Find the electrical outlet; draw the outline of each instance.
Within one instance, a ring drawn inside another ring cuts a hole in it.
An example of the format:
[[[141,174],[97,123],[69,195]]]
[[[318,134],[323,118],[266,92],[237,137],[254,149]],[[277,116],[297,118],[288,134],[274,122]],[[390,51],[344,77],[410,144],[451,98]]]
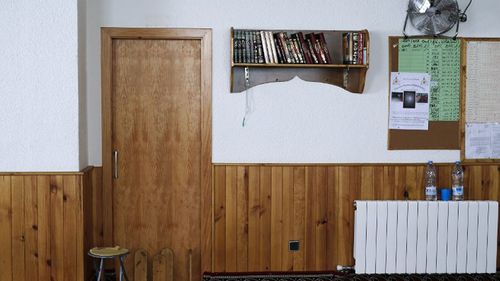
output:
[[[297,240],[290,240],[288,244],[289,251],[299,251],[300,247],[300,242]]]

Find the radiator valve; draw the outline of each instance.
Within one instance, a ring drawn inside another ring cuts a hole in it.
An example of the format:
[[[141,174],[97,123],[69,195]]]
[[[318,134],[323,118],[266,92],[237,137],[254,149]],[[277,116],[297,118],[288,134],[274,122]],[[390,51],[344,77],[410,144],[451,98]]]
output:
[[[354,272],[354,266],[349,266],[337,265],[337,271],[342,272]]]

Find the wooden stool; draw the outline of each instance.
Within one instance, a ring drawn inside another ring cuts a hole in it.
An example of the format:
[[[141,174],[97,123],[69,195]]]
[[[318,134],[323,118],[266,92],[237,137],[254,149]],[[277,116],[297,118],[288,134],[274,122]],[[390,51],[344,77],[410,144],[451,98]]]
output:
[[[100,259],[98,268],[95,259],[94,263],[96,271],[95,276],[97,277],[96,281],[100,281],[102,277],[102,274],[104,270],[104,259],[111,259],[118,258],[120,263],[119,281],[122,281],[124,276],[126,281],[129,281],[124,265],[124,259],[129,253],[128,249],[121,248],[118,246],[114,247],[96,247],[89,250],[88,255],[96,259]]]

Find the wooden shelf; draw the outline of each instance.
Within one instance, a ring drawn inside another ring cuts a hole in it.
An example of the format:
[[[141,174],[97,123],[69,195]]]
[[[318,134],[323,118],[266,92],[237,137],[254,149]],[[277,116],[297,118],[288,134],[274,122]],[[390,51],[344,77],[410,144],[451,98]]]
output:
[[[234,63],[233,62],[232,67],[272,67],[293,68],[368,68],[368,65],[361,65],[339,64],[267,64],[245,63]]]
[[[288,81],[296,77],[306,81],[324,83],[334,85],[353,93],[362,93],[364,88],[366,73],[369,67],[369,34],[367,30],[348,31],[302,30],[303,33],[323,33],[327,44],[329,53],[332,58],[333,64],[300,64],[252,63],[238,63],[234,62],[234,29],[231,27],[231,40],[230,44],[231,48],[231,93],[239,93],[251,88],[265,83],[282,82]],[[366,64],[343,64],[343,34],[347,32],[358,32],[363,33],[366,41]],[[267,30],[265,31],[280,32],[285,32],[289,34],[299,32],[299,30]],[[249,74],[249,86],[247,87],[245,82],[245,69],[247,69]],[[237,29],[240,30],[252,30],[246,29]]]

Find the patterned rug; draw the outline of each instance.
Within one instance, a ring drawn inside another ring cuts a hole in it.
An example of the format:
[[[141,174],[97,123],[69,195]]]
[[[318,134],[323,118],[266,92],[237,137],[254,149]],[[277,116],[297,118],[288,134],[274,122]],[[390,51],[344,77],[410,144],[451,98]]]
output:
[[[397,281],[407,281],[436,280],[440,281],[455,280],[500,280],[500,274],[396,274],[386,275],[376,274],[372,275],[352,274],[344,274],[336,272],[262,272],[260,273],[205,273],[203,276],[203,281],[345,281],[349,280],[370,281],[386,280]]]

